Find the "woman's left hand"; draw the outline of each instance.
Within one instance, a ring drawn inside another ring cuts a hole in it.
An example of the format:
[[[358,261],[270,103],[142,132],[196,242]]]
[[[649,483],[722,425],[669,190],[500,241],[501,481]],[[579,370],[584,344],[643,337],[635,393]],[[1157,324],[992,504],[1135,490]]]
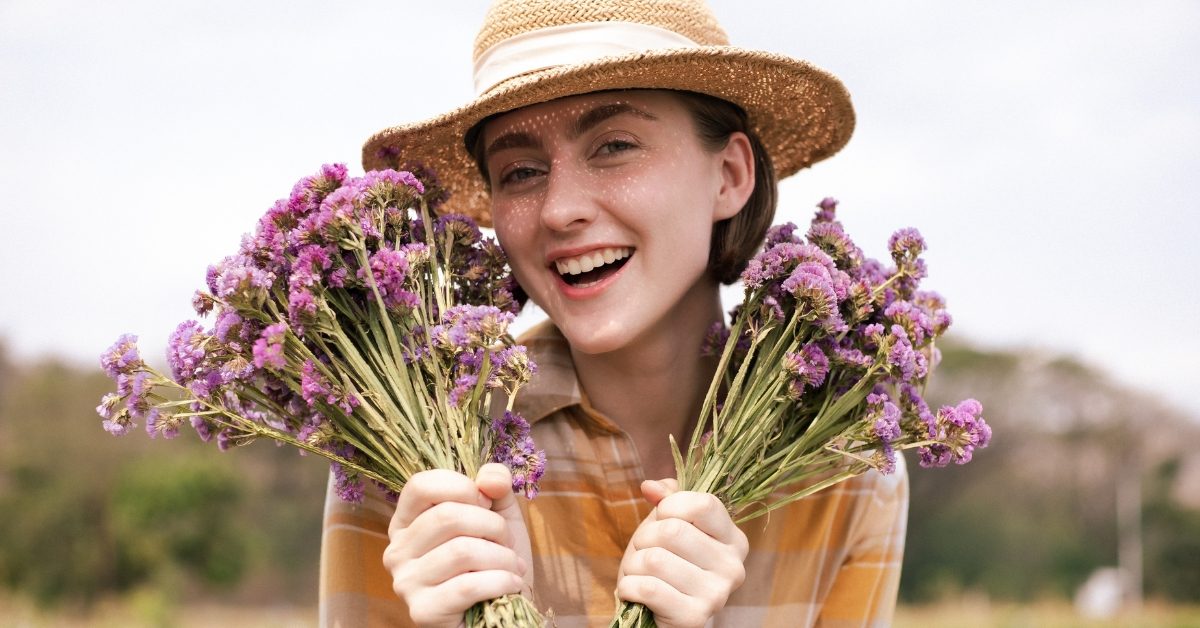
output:
[[[657,625],[663,628],[701,627],[723,607],[731,594],[745,579],[744,561],[748,552],[748,538],[735,524],[723,504],[712,494],[676,490],[679,484],[673,479],[643,482],[641,489],[646,498],[655,508],[636,530],[624,554],[618,575],[617,594],[622,600],[641,603],[653,611]]]

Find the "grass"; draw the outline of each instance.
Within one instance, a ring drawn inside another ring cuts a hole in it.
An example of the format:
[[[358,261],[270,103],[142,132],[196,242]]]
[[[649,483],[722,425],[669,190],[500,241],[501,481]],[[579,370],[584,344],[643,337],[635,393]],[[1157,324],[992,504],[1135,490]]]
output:
[[[960,599],[931,604],[899,606],[894,623],[895,628],[1076,628],[1194,628],[1200,626],[1200,606],[1184,606],[1155,602],[1146,603],[1139,611],[1126,611],[1110,618],[1087,618],[1080,616],[1068,602],[1056,600],[1025,604],[989,602],[986,598],[965,597]]]
[[[142,592],[96,605],[86,611],[65,609],[45,610],[18,598],[0,597],[0,628],[83,628],[206,628],[212,626],[250,626],[265,628],[314,628],[317,624],[316,608],[300,606],[239,606],[212,602],[182,606],[172,604],[152,592]],[[895,628],[1174,628],[1192,628],[1200,626],[1200,606],[1183,606],[1154,602],[1146,604],[1140,612],[1123,614],[1107,619],[1089,619],[1080,617],[1068,602],[1050,601],[1026,604],[988,602],[985,597],[967,597],[933,604],[903,605],[898,608],[894,624]]]

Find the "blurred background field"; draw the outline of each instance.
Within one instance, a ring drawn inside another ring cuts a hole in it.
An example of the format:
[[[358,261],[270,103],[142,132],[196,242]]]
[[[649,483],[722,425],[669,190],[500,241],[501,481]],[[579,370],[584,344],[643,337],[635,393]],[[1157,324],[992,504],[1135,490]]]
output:
[[[969,466],[944,470],[912,468],[912,500],[898,626],[1200,626],[1200,423],[1156,402],[1155,397],[1111,383],[1105,375],[1070,357],[1018,351],[998,352],[950,343],[929,397],[943,403],[970,395],[981,399],[997,437]],[[49,359],[16,361],[0,349],[0,626],[184,626],[215,625],[314,626],[321,511],[327,469],[322,461],[262,442],[222,454],[187,432],[172,441],[152,441],[141,432],[117,439],[103,432],[93,409],[110,384],[101,372]]]

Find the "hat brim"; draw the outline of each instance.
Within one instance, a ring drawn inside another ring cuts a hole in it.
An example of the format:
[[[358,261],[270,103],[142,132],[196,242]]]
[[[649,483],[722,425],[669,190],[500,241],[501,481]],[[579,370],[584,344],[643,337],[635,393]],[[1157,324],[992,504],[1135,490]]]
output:
[[[848,92],[836,77],[808,63],[777,54],[725,46],[703,46],[608,57],[585,64],[548,68],[509,79],[463,107],[424,122],[388,128],[372,136],[363,146],[362,158],[365,171],[419,164],[433,169],[451,196],[444,210],[468,214],[487,227],[491,224],[489,193],[464,142],[465,134],[477,123],[492,115],[568,96],[613,89],[666,89],[700,92],[741,105],[771,158],[777,176],[782,179],[839,151],[851,136],[856,121]]]

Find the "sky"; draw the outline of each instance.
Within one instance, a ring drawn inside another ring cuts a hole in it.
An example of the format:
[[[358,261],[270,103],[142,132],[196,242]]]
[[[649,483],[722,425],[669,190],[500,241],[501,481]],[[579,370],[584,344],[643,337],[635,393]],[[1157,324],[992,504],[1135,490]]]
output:
[[[1077,356],[1121,384],[1150,392],[1200,418],[1200,297],[1194,271],[1200,263],[1200,80],[1200,4],[1189,0],[1128,2],[1093,0],[979,2],[858,0],[853,2],[715,0],[710,3],[733,44],[802,58],[838,75],[851,92],[858,118],[855,134],[842,153],[783,182],[778,220],[807,223],[816,201],[833,195],[847,230],[870,256],[884,257],[887,237],[896,227],[917,226],[929,242],[927,286],[945,295],[955,320],[951,335],[987,348]],[[487,5],[478,0],[435,3],[211,0],[207,2],[0,0],[0,320],[0,340],[17,359],[53,355],[87,365],[121,333],[138,333],[148,355],[160,354],[174,325],[192,316],[189,297],[203,284],[205,268],[235,250],[242,235],[295,180],[328,162],[346,162],[357,173],[361,142],[383,127],[429,118],[472,100],[470,47]]]

